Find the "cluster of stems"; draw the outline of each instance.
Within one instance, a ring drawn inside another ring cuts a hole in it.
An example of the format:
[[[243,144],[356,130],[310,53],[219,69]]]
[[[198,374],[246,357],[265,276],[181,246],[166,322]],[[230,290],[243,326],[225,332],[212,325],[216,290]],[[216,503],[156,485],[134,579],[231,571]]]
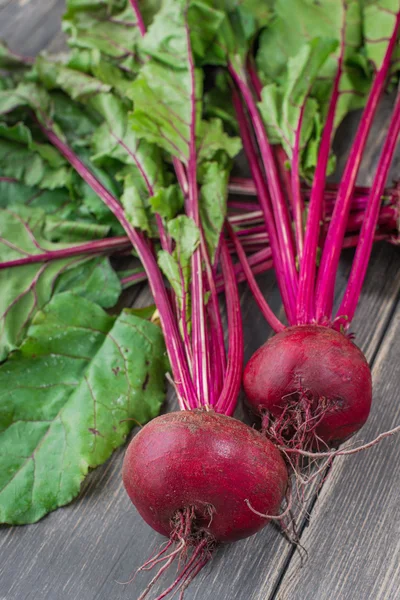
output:
[[[261,85],[252,61],[247,62],[246,70],[237,67],[233,61],[228,66],[235,88],[233,100],[242,138],[252,177],[252,185],[247,185],[247,191],[255,189],[264,219],[265,230],[253,228],[250,236],[243,245],[256,251],[257,243],[268,238],[270,251],[288,323],[292,325],[314,323],[346,329],[354,316],[367,268],[374,239],[385,235],[380,231],[387,216],[391,222],[398,215],[381,207],[384,191],[400,130],[400,94],[397,98],[371,188],[359,213],[351,211],[353,202],[358,204],[361,196],[355,185],[368,137],[390,70],[391,61],[398,39],[400,16],[398,11],[382,64],[376,72],[341,181],[334,191],[334,204],[327,194],[326,172],[330,155],[337,107],[340,96],[345,58],[345,28],[343,29],[336,74],[333,82],[331,96],[319,150],[318,159],[311,190],[305,191],[300,178],[300,141],[302,120],[301,114],[296,132],[289,173],[283,165],[287,159],[271,145],[257,103],[260,98]],[[350,243],[347,233],[357,231],[355,256],[343,300],[337,312],[333,314],[334,289],[338,268],[341,249]],[[244,264],[243,270],[250,275],[247,279],[265,317],[274,331],[279,331],[283,326],[272,313],[265,300],[261,302],[254,278]],[[304,224],[306,195],[308,199],[306,226]],[[236,245],[241,244],[237,235]]]
[[[114,245],[112,250],[124,248],[130,243],[143,266],[158,311],[172,370],[174,383],[181,409],[210,408],[228,415],[233,414],[240,388],[243,357],[243,339],[239,297],[233,262],[226,239],[222,235],[217,253],[219,264],[211,264],[200,217],[197,172],[195,71],[190,42],[189,30],[187,29],[188,68],[191,75],[191,121],[189,145],[189,159],[185,164],[177,159],[173,160],[178,181],[185,198],[185,212],[196,224],[200,233],[200,243],[194,252],[191,261],[191,279],[190,290],[186,289],[183,273],[181,283],[182,295],[178,298],[171,289],[166,287],[151,240],[129,222],[119,201],[101,183],[91,170],[61,138],[56,131],[50,119],[41,119],[41,129],[50,142],[111,210],[126,231],[126,238],[115,238],[108,242]],[[228,327],[228,347],[226,351],[217,288],[217,280],[222,283],[226,296]],[[174,244],[167,232],[162,217],[156,214],[156,222],[162,250],[171,254],[174,250]],[[131,1],[141,35],[145,35],[145,27],[136,2]],[[98,241],[87,245],[88,252],[105,252],[105,241]],[[144,178],[149,197],[155,193],[148,180]],[[70,248],[58,251],[58,257],[75,250]],[[85,250],[82,245],[76,249],[80,254]],[[49,252],[39,260],[50,259]],[[30,263],[40,259],[36,257],[30,257]],[[141,273],[136,273],[133,277],[140,279]],[[136,163],[140,171],[140,162],[137,158]],[[206,290],[210,296],[207,302]],[[190,318],[186,318],[189,310]]]

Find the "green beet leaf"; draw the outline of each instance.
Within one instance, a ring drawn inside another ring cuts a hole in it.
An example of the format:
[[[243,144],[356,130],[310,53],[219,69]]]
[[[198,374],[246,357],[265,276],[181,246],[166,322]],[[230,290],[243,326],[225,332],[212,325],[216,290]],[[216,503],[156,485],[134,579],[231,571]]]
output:
[[[67,10],[63,20],[63,28],[68,36],[68,43],[70,47],[79,49],[80,59],[80,68],[85,68],[93,73],[94,61],[94,53],[102,57],[102,62],[107,61],[110,66],[116,65],[135,66],[135,60],[126,60],[136,58],[138,43],[140,39],[140,33],[136,23],[135,15],[129,0],[112,2],[101,0],[97,2],[79,2],[68,0],[67,5]],[[151,19],[154,12],[158,7],[158,2],[146,2],[146,20]],[[86,52],[85,62],[82,61],[82,52]],[[92,54],[88,60],[88,50]]]
[[[161,269],[171,285],[177,297],[182,314],[185,316],[188,327],[190,330],[190,311],[191,307],[190,294],[190,276],[191,272],[190,261],[192,256],[200,242],[200,231],[193,220],[185,215],[179,215],[168,223],[168,232],[176,244],[174,252],[171,254],[162,250],[158,254],[158,261]]]
[[[315,130],[315,123],[319,116],[319,108],[317,100],[309,96],[311,89],[328,58],[336,49],[338,44],[336,40],[324,40],[317,38],[302,47],[296,55],[288,60],[286,76],[282,84],[272,83],[265,86],[262,91],[262,100],[259,105],[267,130],[270,141],[282,145],[291,161],[292,159],[296,139],[299,135],[299,147],[301,155],[307,149],[306,146]]]
[[[227,200],[228,194],[227,187],[230,173],[230,169],[216,162],[205,162],[199,174],[199,180],[201,184],[199,203],[202,225],[211,259],[213,262],[227,212]]]
[[[9,127],[4,123],[0,123],[0,175],[15,179],[29,186],[37,186],[42,189],[52,189],[68,186],[70,181],[70,170],[61,156],[50,144],[40,144],[34,141],[28,127],[21,123]]]
[[[81,483],[90,469],[102,464],[125,439],[135,422],[143,424],[158,414],[164,398],[164,385],[167,368],[162,332],[157,326],[125,311],[115,320],[96,305],[71,293],[65,293],[56,296],[36,318],[22,347],[7,362],[0,366],[0,387],[3,396],[0,409],[0,522],[12,524],[34,523],[51,511],[70,502],[79,492]]]
[[[24,338],[27,329],[36,312],[44,306],[50,299],[54,291],[54,287],[59,276],[70,269],[92,259],[86,256],[80,257],[75,256],[45,263],[36,263],[0,270],[0,361],[5,359],[9,352],[18,347]],[[0,263],[42,253],[52,250],[58,250],[73,246],[68,243],[56,244],[48,241],[45,236],[46,220],[42,210],[30,208],[23,206],[17,206],[12,209],[0,209]],[[109,305],[110,294],[115,295],[117,283],[114,279],[114,287],[108,296],[107,300],[99,302],[105,306]]]
[[[399,0],[365,0],[363,13],[364,17],[364,34],[366,55],[376,71],[381,66],[387,47],[388,39],[395,26],[396,14],[400,7]],[[399,71],[400,59],[400,46],[398,44],[392,58],[392,73]]]
[[[111,266],[109,259],[106,257],[96,257],[69,269],[60,275],[54,289],[55,293],[70,291],[95,303],[104,308],[112,308],[117,302],[122,290],[120,278]]]
[[[63,65],[58,59],[54,59],[38,57],[35,64],[35,68],[40,78],[48,90],[57,89],[62,89],[74,100],[80,100],[98,93],[106,92],[110,90],[110,86],[87,74]]]
[[[365,102],[371,78],[365,73],[362,49],[362,18],[361,3],[357,0],[342,2],[331,0],[316,3],[311,0],[276,0],[274,7],[274,17],[261,34],[259,49],[257,55],[258,72],[265,83],[274,82],[285,89],[285,83],[294,78],[288,75],[288,68],[303,50],[305,45],[316,38],[326,41],[337,40],[337,49],[321,63],[321,67],[311,89],[311,96],[317,100],[323,122],[327,110],[333,82],[337,69],[337,59],[343,46],[343,72],[339,87],[340,93],[335,118],[335,126],[337,127],[349,111],[362,107]],[[298,26],[292,27],[296,22]]]

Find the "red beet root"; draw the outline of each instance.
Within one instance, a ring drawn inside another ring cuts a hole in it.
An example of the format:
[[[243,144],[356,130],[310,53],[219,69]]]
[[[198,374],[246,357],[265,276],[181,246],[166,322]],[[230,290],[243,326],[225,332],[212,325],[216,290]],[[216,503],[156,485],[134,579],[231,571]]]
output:
[[[269,440],[254,430],[233,418],[210,411],[194,410],[166,414],[155,419],[145,426],[132,441],[126,453],[123,469],[123,479],[125,487],[133,503],[146,522],[154,529],[165,536],[172,537],[182,528],[177,538],[184,538],[189,545],[198,545],[203,540],[219,542],[232,542],[252,535],[266,525],[267,519],[259,517],[248,506],[246,499],[254,509],[267,514],[277,514],[286,490],[288,481],[287,469],[279,452]]]
[[[263,425],[272,432],[275,441],[303,449],[307,447],[320,447],[325,444],[334,445],[344,441],[361,428],[368,418],[372,396],[371,373],[367,362],[361,351],[344,335],[328,327],[309,325],[303,325],[288,328],[274,336],[253,355],[246,367],[244,375],[244,388],[250,405],[256,414],[264,414]]]

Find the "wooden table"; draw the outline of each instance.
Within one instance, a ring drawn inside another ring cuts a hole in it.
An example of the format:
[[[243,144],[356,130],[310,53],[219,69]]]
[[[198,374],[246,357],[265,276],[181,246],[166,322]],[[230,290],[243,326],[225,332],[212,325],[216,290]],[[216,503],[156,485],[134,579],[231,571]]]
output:
[[[300,530],[301,544],[307,549],[308,559],[302,567],[297,550],[285,541],[276,526],[271,525],[258,535],[229,547],[220,548],[213,560],[187,592],[187,600],[312,600],[400,600],[400,438],[390,438],[371,450],[346,459],[335,459],[329,475],[318,495],[309,498],[310,519],[302,523]],[[31,526],[0,528],[0,600],[103,600],[136,599],[143,588],[144,578],[138,577],[130,586],[119,585],[116,581],[125,581],[163,541],[141,520],[130,503],[121,483],[121,463],[124,450],[120,449],[105,465],[88,475],[78,500]],[[400,268],[399,249],[382,243],[375,248],[353,330],[357,332],[357,341],[371,363],[374,382],[374,404],[370,420],[362,432],[362,439],[368,440],[400,423],[399,363],[400,359]],[[0,0],[0,38],[6,39],[12,49],[22,54],[33,55],[45,47],[56,51],[64,44],[60,32],[60,18],[64,8],[64,0]],[[248,291],[241,287],[247,359],[270,333],[262,320]],[[360,181],[369,184],[394,98],[385,98],[371,138]],[[356,120],[350,118],[341,129],[337,145],[342,164]],[[272,274],[262,277],[262,288],[276,309],[280,306]],[[351,263],[352,252],[345,252],[337,287],[339,297]],[[135,293],[135,304],[145,304],[149,301],[149,292],[144,289]],[[392,172],[399,174],[399,156]]]

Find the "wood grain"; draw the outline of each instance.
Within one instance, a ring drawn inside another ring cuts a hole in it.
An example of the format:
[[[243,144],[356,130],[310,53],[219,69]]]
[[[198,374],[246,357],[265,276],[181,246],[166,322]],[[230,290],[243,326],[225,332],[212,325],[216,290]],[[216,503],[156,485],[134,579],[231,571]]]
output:
[[[28,56],[36,55],[40,51],[50,45],[54,38],[58,36],[61,42],[60,31],[60,20],[65,8],[65,0],[13,0],[10,2],[6,2],[5,6],[0,8],[0,38],[6,41],[10,48],[14,52]],[[60,47],[53,47],[54,52]]]
[[[308,549],[308,560],[301,569],[298,555],[295,556],[276,594],[276,600],[302,600],[312,596],[322,600],[364,600],[368,598],[375,600],[397,600],[400,596],[400,507],[399,498],[400,476],[400,441],[397,436],[386,440],[374,448],[350,457],[337,458],[315,506],[309,526],[302,535],[301,543]],[[366,441],[373,439],[381,432],[397,426],[400,422],[399,383],[398,369],[400,358],[400,307],[399,305],[375,360],[373,369],[374,387],[374,402],[371,417],[362,432],[362,439]]]
[[[102,467],[92,472],[85,482],[79,499],[68,506],[53,513],[37,524],[25,527],[3,528],[0,532],[0,597],[9,600],[100,600],[137,598],[147,577],[138,578],[129,587],[120,586],[115,580],[125,581],[162,542],[142,521],[130,503],[122,487],[120,474],[123,454],[121,449]],[[252,600],[270,598],[292,553],[291,548],[284,540],[276,527],[271,525],[258,535],[234,545],[220,549],[211,564],[188,591],[187,598],[195,600],[228,599],[233,597]],[[398,261],[392,248],[383,245],[375,250],[369,280],[358,320],[359,341],[370,357],[376,350],[391,313],[400,286],[396,278]],[[246,352],[251,354],[267,334],[267,328],[258,316],[254,303],[246,290],[242,295],[246,328]],[[263,277],[263,290],[277,298],[271,275]],[[145,304],[151,300],[145,289],[136,301],[136,305]],[[383,284],[373,283],[383,270]],[[368,326],[361,327],[361,319],[369,316]],[[168,408],[173,400],[170,396]]]
[[[394,439],[371,451],[370,459],[373,463],[368,487],[362,476],[362,456],[336,462],[329,478],[321,493],[309,526],[302,535],[311,559],[300,573],[297,555],[273,524],[257,536],[228,547],[220,548],[212,562],[187,592],[187,600],[245,600],[331,598],[342,600],[395,597],[373,594],[393,591],[390,580],[396,580],[396,567],[400,557],[395,526],[399,516],[394,506],[396,487],[390,491],[390,473],[395,470],[393,481],[398,482],[398,468],[391,463],[399,457],[392,451],[399,446]],[[139,517],[129,501],[121,483],[121,466],[124,450],[120,448],[106,464],[92,472],[83,484],[79,499],[34,525],[0,529],[0,600],[113,600],[137,598],[149,577],[138,577],[131,585],[123,586],[115,581],[125,581],[163,541]],[[382,244],[374,249],[365,287],[353,329],[357,332],[357,341],[371,362],[375,360],[374,374],[376,378],[375,411],[365,435],[369,437],[392,422],[400,422],[395,395],[399,380],[395,366],[400,356],[395,334],[393,315],[400,290],[398,249]],[[63,44],[63,38],[57,35],[64,2],[56,0],[29,0],[23,8],[15,0],[0,9],[0,37],[5,37],[15,51],[32,55],[50,43],[53,51]],[[241,292],[247,358],[262,344],[270,333],[247,289],[242,285]],[[386,98],[373,132],[360,181],[369,182],[393,98]],[[347,119],[335,143],[343,165],[357,119]],[[261,287],[275,310],[279,311],[280,301],[273,277],[271,273],[261,276]],[[337,283],[337,297],[342,294],[351,263],[352,251],[346,251],[343,256]],[[351,595],[359,584],[354,573],[357,568],[370,583],[366,595]],[[389,525],[393,516],[389,560],[383,552],[386,529],[380,530],[379,524]],[[128,300],[138,306],[150,303],[149,291],[145,289]],[[376,561],[371,579],[360,561]],[[360,539],[365,541],[370,533],[376,548],[369,542],[367,555],[358,539],[360,530]],[[176,407],[173,394],[169,394],[166,410]],[[348,547],[338,543],[340,530]],[[350,569],[341,559],[345,550]],[[240,406],[238,416],[249,418]],[[336,512],[336,498],[341,506],[341,512]],[[375,511],[373,503],[377,503],[380,512]],[[339,544],[337,550],[331,540]],[[339,573],[344,569],[344,580]]]

